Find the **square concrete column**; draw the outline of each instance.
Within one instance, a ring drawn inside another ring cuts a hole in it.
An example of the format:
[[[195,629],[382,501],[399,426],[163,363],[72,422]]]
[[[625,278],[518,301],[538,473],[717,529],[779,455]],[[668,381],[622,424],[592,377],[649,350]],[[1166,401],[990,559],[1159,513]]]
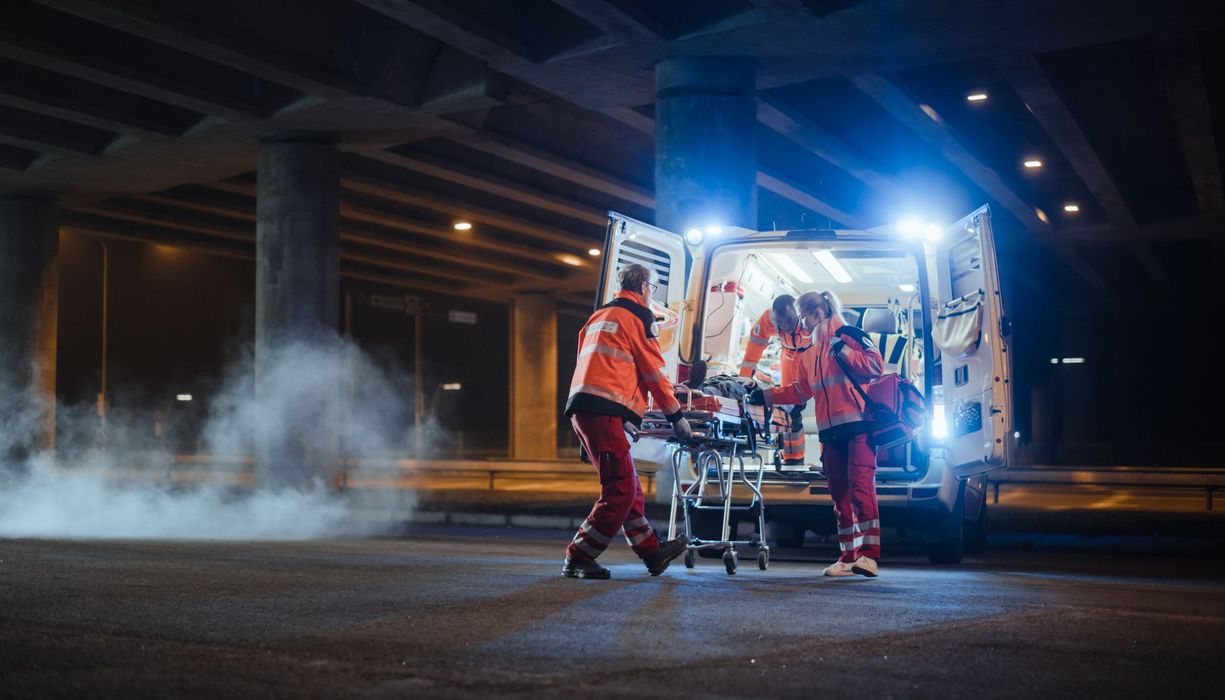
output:
[[[691,57],[666,60],[656,65],[655,160],[656,225],[679,233],[693,227],[713,225],[757,228],[756,145],[755,64],[749,59],[724,57]]]
[[[510,455],[514,460],[551,460],[556,458],[557,436],[557,330],[556,301],[544,294],[525,294],[516,296],[511,305]]]
[[[318,479],[331,484],[337,474],[339,450],[338,420],[340,384],[336,362],[329,364],[329,349],[335,349],[339,317],[339,153],[334,136],[295,133],[275,135],[261,139],[258,157],[256,271],[255,388],[260,415],[255,426],[256,481],[263,487],[306,487]],[[305,366],[307,359],[316,366]]]
[[[6,429],[0,433],[0,465],[18,463],[35,450],[55,448],[55,424],[59,227],[57,202],[51,197],[11,196],[0,198],[0,425]]]

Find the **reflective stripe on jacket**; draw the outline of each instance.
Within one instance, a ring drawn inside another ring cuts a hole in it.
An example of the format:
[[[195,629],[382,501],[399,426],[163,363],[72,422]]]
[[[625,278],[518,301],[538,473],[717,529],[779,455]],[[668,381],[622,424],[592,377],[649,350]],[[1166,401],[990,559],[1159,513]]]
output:
[[[671,381],[665,372],[665,363],[653,330],[654,318],[640,295],[622,290],[614,301],[596,310],[580,331],[577,362],[571,383],[565,415],[570,416],[574,411],[619,416],[639,426],[647,406],[647,394],[653,397],[657,408],[673,421],[681,418],[681,407],[674,394]]]
[[[800,355],[796,381],[788,386],[769,390],[768,396],[771,404],[797,404],[810,399],[814,400],[820,438],[823,442],[864,431],[866,427],[862,400],[851,384],[855,381],[862,382],[881,375],[883,368],[883,358],[864,331],[847,325],[836,316],[816,329],[813,334],[813,350]],[[839,347],[842,359],[856,376],[849,379],[833,355],[835,345]]]
[[[759,366],[760,359],[771,338],[778,337],[782,345],[784,354],[801,352],[812,346],[810,334],[798,323],[792,331],[780,333],[774,320],[772,309],[766,309],[752,329],[739,372],[741,377],[750,377]]]

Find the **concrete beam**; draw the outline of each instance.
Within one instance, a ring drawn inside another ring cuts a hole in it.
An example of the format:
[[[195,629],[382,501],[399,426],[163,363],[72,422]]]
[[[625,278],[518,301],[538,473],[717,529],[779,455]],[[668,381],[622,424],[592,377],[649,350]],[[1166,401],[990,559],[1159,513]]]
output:
[[[640,12],[630,3],[622,3],[609,0],[552,0],[556,3],[618,40],[651,43],[667,41],[665,28],[646,15]]]
[[[870,187],[887,196],[901,198],[906,196],[904,189],[891,177],[883,174],[873,167],[866,156],[809,120],[793,108],[778,99],[759,94],[757,99],[758,109],[758,120],[768,127],[846,172]]]
[[[934,147],[972,182],[1002,206],[1028,229],[1041,234],[1049,233],[1050,225],[1039,217],[1034,206],[1025,201],[1008,186],[995,171],[983,163],[967,149],[949,127],[937,120],[900,87],[886,78],[876,75],[857,75],[851,79],[860,91],[869,96],[901,123]]]
[[[1188,170],[1195,188],[1200,210],[1204,212],[1218,212],[1225,208],[1225,193],[1222,189],[1222,181],[1212,123],[1198,37],[1192,30],[1158,34],[1154,42],[1158,64],[1178,130]]]
[[[463,138],[457,139],[466,146],[573,183],[604,194],[651,209],[655,208],[655,197],[649,190],[593,168],[505,136],[486,131],[470,130]]]
[[[386,164],[413,171],[510,200],[515,201],[581,221],[602,226],[607,222],[606,212],[595,208],[567,201],[555,195],[470,168],[454,164],[423,154],[406,155],[387,151],[364,151],[360,155]]]
[[[852,229],[865,229],[869,227],[865,222],[854,215],[839,209],[805,192],[799,187],[784,180],[777,176],[758,171],[756,181],[759,186],[795,203],[813,212],[821,215]]]

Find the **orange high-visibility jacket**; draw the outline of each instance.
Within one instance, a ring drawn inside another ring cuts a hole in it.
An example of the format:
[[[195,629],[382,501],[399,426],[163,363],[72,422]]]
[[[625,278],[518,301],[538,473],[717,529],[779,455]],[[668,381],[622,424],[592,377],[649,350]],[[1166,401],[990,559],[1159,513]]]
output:
[[[656,336],[654,317],[641,296],[633,292],[621,291],[612,302],[596,310],[580,331],[577,364],[572,380],[565,415],[570,416],[574,411],[617,416],[640,426],[647,404],[646,398],[648,393],[654,398],[656,406],[673,422],[682,417],[681,407],[674,394],[671,381],[665,374],[665,365]]]
[[[769,390],[768,399],[771,404],[796,404],[813,398],[820,440],[826,442],[845,436],[867,431],[866,418],[862,400],[851,384],[854,380],[861,382],[880,375],[883,369],[883,357],[865,332],[858,328],[846,325],[837,315],[820,326],[812,335],[813,349],[800,355],[797,380],[788,386]],[[834,351],[838,353],[855,376],[848,378],[833,355]]]
[[[767,309],[758,320],[751,332],[739,373],[741,377],[750,377],[758,367],[760,359],[771,338],[778,336],[783,348],[783,365],[793,362],[795,355],[808,349],[812,344],[811,336],[799,324],[789,332],[780,332],[774,322],[772,309]],[[789,377],[783,382],[788,383]]]

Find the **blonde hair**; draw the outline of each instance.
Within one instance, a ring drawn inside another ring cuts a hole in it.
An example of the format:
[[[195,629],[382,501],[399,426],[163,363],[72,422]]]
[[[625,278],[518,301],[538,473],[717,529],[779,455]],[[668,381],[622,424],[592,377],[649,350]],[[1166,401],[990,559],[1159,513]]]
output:
[[[843,311],[842,302],[834,292],[826,290],[819,292],[807,292],[801,295],[797,301],[800,312],[807,315],[815,316],[820,308],[827,305],[830,311],[829,317],[836,315],[840,317]]]

